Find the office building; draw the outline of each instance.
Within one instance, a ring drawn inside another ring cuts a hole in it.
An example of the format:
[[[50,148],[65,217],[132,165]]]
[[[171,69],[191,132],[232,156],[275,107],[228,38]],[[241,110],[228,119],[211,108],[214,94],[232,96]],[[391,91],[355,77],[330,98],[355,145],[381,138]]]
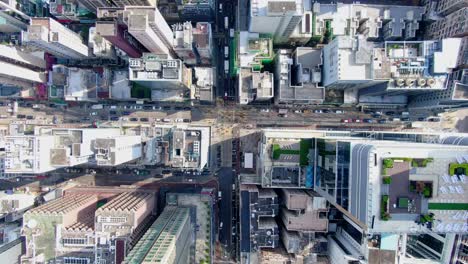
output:
[[[5,85],[10,85],[19,87],[23,91],[19,94],[34,94],[35,92],[36,85],[46,83],[46,77],[45,72],[46,64],[44,59],[20,50],[12,46],[0,45],[0,82]],[[2,88],[2,96],[12,96],[15,94],[8,94]]]
[[[24,39],[23,42],[32,47],[34,47],[49,53],[59,58],[74,59],[85,59],[88,55],[88,47],[82,43],[82,40],[80,36],[55,20],[51,18],[31,18],[31,21]]]
[[[166,56],[170,59],[178,58],[177,57],[173,49],[173,32],[156,7],[142,7],[126,6],[124,11],[123,18],[128,27],[128,32],[143,45],[146,49],[152,53]]]
[[[141,136],[120,135],[118,136],[101,136],[95,139],[93,142],[92,148],[94,149],[95,156],[94,156],[98,166],[114,166],[129,162],[134,161],[142,157],[142,153]]]
[[[373,83],[384,81],[383,85],[376,85],[364,88],[359,90],[359,103],[368,105],[375,104],[380,106],[384,104],[399,103],[394,101],[389,102],[388,97],[384,99],[387,102],[382,102],[381,95],[392,96],[403,96],[421,94],[428,94],[432,92],[448,90],[448,77],[452,70],[457,67],[461,39],[451,38],[435,41],[413,41],[409,42],[393,41],[386,41],[384,48],[374,48],[373,51],[372,75]],[[402,101],[406,104],[406,99]]]
[[[422,94],[411,97],[408,107],[412,109],[437,109],[458,108],[463,107],[468,105],[468,69],[459,69],[450,73],[447,78],[447,87],[445,90]]]
[[[279,50],[276,58],[275,81],[275,103],[282,105],[300,105],[321,104],[325,98],[325,89],[321,86],[322,78],[322,67],[323,61],[321,49],[316,49],[305,47],[297,47],[294,51],[282,49]]]
[[[121,50],[126,53],[129,57],[134,58],[140,58],[142,54],[142,51],[147,51],[132,35],[128,33],[128,29],[127,25],[123,22],[123,16],[124,8],[114,8],[110,7],[108,8],[98,8],[97,13],[96,30],[97,34],[98,34],[113,44],[117,48]]]
[[[215,68],[207,67],[193,67],[194,75],[194,81],[192,85],[193,98],[200,101],[203,104],[210,104],[214,102],[214,94],[215,74]]]
[[[212,35],[211,24],[206,22],[197,22],[195,27],[192,31],[194,45],[195,47],[195,51],[197,55],[198,63],[203,66],[210,66],[212,63]]]
[[[250,3],[250,19],[249,32],[270,34],[272,36],[275,43],[284,43],[288,42],[288,39],[297,25],[301,22],[304,10],[304,1],[300,0],[252,0]]]
[[[185,207],[180,207],[166,206],[164,210],[126,257],[123,263],[127,264],[140,263],[163,263],[168,264],[185,263],[189,263],[189,254],[190,250],[192,229],[190,217],[190,209]]]
[[[187,65],[196,65],[197,61],[196,55],[194,49],[193,30],[191,22],[184,22],[183,24],[179,23],[172,25],[173,30],[174,34],[174,39],[173,48],[179,59],[180,59]]]
[[[162,125],[155,128],[155,140],[151,140],[151,144],[148,145],[145,151],[145,158],[149,164],[168,166],[175,168],[196,169],[201,170],[208,164],[209,142],[209,128],[201,127],[166,126]]]
[[[179,101],[190,98],[190,89],[192,81],[192,73],[191,69],[187,69],[181,60],[175,59],[169,59],[159,55],[150,53],[144,53],[142,59],[129,59],[129,80],[137,83],[147,88],[151,89],[151,99],[154,101]]]
[[[275,219],[279,212],[279,203],[277,195],[273,189],[263,189],[259,188],[255,185],[250,185],[242,184],[240,187],[240,204],[239,209],[240,219],[240,246],[241,258],[248,258],[250,254],[258,251],[263,248],[275,248],[279,246],[279,229]]]
[[[274,95],[274,80],[273,73],[269,73],[268,71],[263,72],[253,71],[247,68],[241,68],[239,75],[239,100],[240,104],[248,104],[255,101],[267,101],[272,99]]]
[[[424,12],[424,7],[413,5],[408,1],[406,6],[400,5],[403,2],[393,3],[389,2],[385,4],[335,3],[326,3],[314,2],[312,9],[312,14],[310,18],[302,23],[309,22],[306,24],[314,29],[313,36],[323,37],[329,40],[333,36],[348,36],[353,37],[357,35],[361,35],[370,40],[376,40],[380,38],[387,40],[391,40],[402,39],[407,40],[414,39]],[[316,20],[312,22],[315,27],[312,27],[309,23],[314,19]]]

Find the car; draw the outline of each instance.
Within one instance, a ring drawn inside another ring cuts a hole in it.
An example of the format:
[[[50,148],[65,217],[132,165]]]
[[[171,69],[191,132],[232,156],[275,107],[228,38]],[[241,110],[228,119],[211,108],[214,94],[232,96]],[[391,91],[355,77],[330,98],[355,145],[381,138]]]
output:
[[[138,121],[138,118],[133,117],[129,119],[130,121],[134,122]]]
[[[124,121],[128,121],[129,120],[128,117],[121,117],[121,120]]]
[[[112,110],[108,112],[110,113],[108,114],[112,115],[116,115],[118,113],[116,111]]]
[[[160,118],[156,118],[155,121],[157,122],[161,122],[161,119]]]
[[[192,122],[191,121],[190,119],[183,119],[183,122],[188,123]]]
[[[90,115],[93,116],[97,116],[98,113],[96,112],[91,112]]]
[[[259,111],[268,113],[270,110],[268,109],[262,109]]]
[[[123,109],[132,109],[132,106],[130,105],[125,105],[124,104]]]
[[[374,120],[372,119],[363,119],[363,122],[366,123],[374,123]]]
[[[122,115],[129,115],[132,113],[128,111],[124,111],[123,113],[122,111]]]
[[[287,116],[287,114],[278,114],[279,117],[282,117],[286,118]]]
[[[117,116],[110,117],[110,120],[113,121],[118,121],[119,119],[119,117],[118,116]]]
[[[294,113],[302,113],[302,111],[300,110],[295,110]]]
[[[191,108],[189,107],[184,107],[183,109],[186,111],[191,111]]]
[[[349,119],[342,119],[341,122],[344,123],[349,123],[353,120]]]
[[[395,115],[395,112],[393,111],[388,111],[384,113],[387,114],[385,115],[391,116]]]
[[[165,110],[169,110],[172,108],[169,106],[163,106],[163,109]]]
[[[417,120],[420,121],[425,121],[425,118],[423,117],[418,117]]]
[[[407,122],[410,121],[410,118],[408,117],[403,117],[402,116],[401,121]]]
[[[314,109],[314,113],[322,113],[324,112],[320,109],[316,109],[315,111]]]
[[[84,117],[80,120],[85,121],[90,121],[90,118],[88,117]]]
[[[35,117],[31,115],[29,115],[25,117],[27,118],[25,119],[31,120],[35,119]]]
[[[381,119],[379,120],[378,121],[379,124],[384,124],[388,122],[386,119]]]
[[[147,110],[151,110],[154,108],[152,106],[146,105],[142,107],[144,108],[142,109]]]
[[[166,123],[172,122],[171,121],[171,119],[167,118],[164,118],[162,121]]]
[[[343,110],[335,110],[334,112],[337,114],[343,114],[346,112]]]
[[[160,110],[163,108],[159,106],[153,106],[152,109],[155,110]]]
[[[356,123],[360,123],[363,121],[360,119],[353,119],[353,122]]]
[[[391,121],[396,122],[400,121],[400,118],[393,117],[392,119],[391,117]]]
[[[143,122],[148,122],[149,120],[149,118],[147,118],[143,117],[145,118],[140,118],[140,121]]]
[[[134,105],[134,109],[138,110],[142,110],[144,108],[140,105],[136,105],[135,107]]]
[[[22,119],[26,118],[26,115],[20,114],[19,115],[18,113],[17,118]]]
[[[380,118],[381,116],[381,114],[379,114],[375,113],[371,115],[373,118]]]
[[[182,107],[178,106],[177,107],[176,105],[175,110],[179,111],[183,109]]]
[[[330,113],[330,110],[328,109],[323,109],[323,111],[322,109],[323,113]]]
[[[183,119],[179,118],[175,119],[175,122],[183,122]]]
[[[374,114],[374,111],[373,111],[369,109],[364,109],[363,112],[367,114]]]

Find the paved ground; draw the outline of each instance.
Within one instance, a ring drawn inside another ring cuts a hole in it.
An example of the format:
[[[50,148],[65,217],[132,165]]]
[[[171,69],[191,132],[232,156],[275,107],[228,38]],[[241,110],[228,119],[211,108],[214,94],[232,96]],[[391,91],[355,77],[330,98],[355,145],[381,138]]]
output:
[[[414,192],[409,192],[409,186],[410,162],[394,162],[393,168],[388,169],[388,175],[393,179],[389,187],[389,204],[390,202],[389,211],[392,214],[405,214],[409,213],[407,208],[402,208],[394,207],[394,205],[397,205],[398,198],[406,197],[410,200],[413,200],[416,208],[415,210],[416,214],[421,212],[421,196]]]

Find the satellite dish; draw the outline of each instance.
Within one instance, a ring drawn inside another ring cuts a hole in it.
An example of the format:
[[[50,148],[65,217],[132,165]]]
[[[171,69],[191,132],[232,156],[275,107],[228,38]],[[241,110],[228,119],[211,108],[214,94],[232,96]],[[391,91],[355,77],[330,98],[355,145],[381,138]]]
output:
[[[34,219],[30,219],[27,223],[28,228],[33,229],[37,226],[37,221]]]

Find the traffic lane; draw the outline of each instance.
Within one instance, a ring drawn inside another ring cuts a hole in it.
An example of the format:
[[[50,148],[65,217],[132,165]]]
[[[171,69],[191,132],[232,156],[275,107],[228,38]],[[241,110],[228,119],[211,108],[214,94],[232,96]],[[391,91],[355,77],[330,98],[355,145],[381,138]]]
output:
[[[223,244],[230,248],[232,245],[232,190],[232,185],[234,182],[234,175],[233,171],[231,167],[225,167],[220,169],[218,173],[218,177],[219,187],[222,194],[222,198],[219,202],[219,207],[220,209],[219,214],[220,224],[222,221],[223,225],[219,232],[219,241]]]

